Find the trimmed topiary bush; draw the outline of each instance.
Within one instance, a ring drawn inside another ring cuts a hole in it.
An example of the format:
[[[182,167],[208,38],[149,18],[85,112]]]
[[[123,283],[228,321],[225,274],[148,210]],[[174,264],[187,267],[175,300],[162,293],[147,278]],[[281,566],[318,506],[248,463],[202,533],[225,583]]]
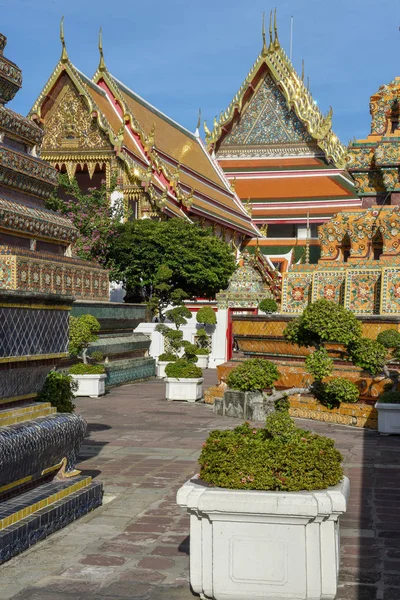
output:
[[[177,356],[174,353],[170,352],[165,352],[161,354],[160,354],[158,358],[159,361],[168,362],[172,362],[176,360],[177,360]]]
[[[197,348],[196,351],[196,355],[200,356],[204,355],[208,355],[210,354],[210,350],[207,348]]]
[[[90,359],[97,363],[103,361],[104,357],[103,353],[99,351],[95,351],[90,355]]]
[[[201,467],[200,478],[209,484],[225,488],[234,489],[285,491],[321,490],[337,484],[344,477],[341,465],[342,455],[334,446],[333,440],[296,427],[287,412],[278,411],[267,417],[265,429],[256,429],[245,423],[233,430],[223,431],[212,431],[203,446],[199,461]]]
[[[379,333],[377,337],[377,342],[384,346],[385,348],[390,349],[396,349],[400,348],[400,332],[394,329],[389,329]]]
[[[100,323],[95,317],[89,314],[85,314],[78,317],[70,316],[69,323],[69,351],[70,355],[75,356],[82,357],[85,363],[86,359],[85,351],[91,343],[98,339],[97,333],[100,331]]]
[[[400,392],[398,391],[386,391],[379,397],[378,402],[382,403],[393,404],[400,404]]]
[[[358,401],[360,393],[358,387],[352,382],[342,377],[338,377],[326,383],[319,383],[316,387],[316,394],[319,401],[328,407],[331,408],[339,407],[342,402],[349,403],[354,403]]]
[[[75,375],[101,374],[105,374],[105,369],[104,365],[99,364],[91,365],[82,363],[78,363],[73,365],[69,368],[69,373]]]
[[[349,345],[348,350],[351,359],[354,364],[359,367],[370,372],[373,376],[383,371],[386,361],[387,351],[385,347],[377,341],[366,338],[361,338],[354,341]]]
[[[227,383],[230,389],[245,391],[261,391],[272,386],[279,379],[279,373],[277,368],[272,362],[262,359],[250,359],[241,363],[230,372],[227,379]]]
[[[37,397],[37,401],[42,402],[50,402],[52,406],[56,407],[58,412],[65,413],[70,413],[74,411],[76,405],[73,403],[74,397],[74,393],[72,393],[78,389],[78,384],[73,378],[68,375],[54,371],[50,371],[46,378],[44,385]]]
[[[167,377],[172,378],[183,378],[196,379],[202,377],[202,369],[196,366],[193,362],[189,362],[188,360],[182,358],[177,360],[166,365],[165,369],[165,373]]]
[[[204,325],[215,325],[217,321],[215,311],[209,306],[203,306],[196,314],[196,321]]]
[[[259,303],[258,308],[261,311],[265,313],[272,313],[277,312],[278,308],[278,306],[275,300],[271,298],[268,298],[263,300]]]

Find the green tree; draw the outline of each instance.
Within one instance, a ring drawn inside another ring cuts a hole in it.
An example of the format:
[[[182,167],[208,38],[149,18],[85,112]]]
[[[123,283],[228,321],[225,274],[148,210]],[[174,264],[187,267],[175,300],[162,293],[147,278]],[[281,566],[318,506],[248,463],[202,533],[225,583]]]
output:
[[[200,296],[210,298],[214,297],[216,292],[227,287],[229,279],[236,267],[235,258],[228,244],[213,236],[211,231],[177,218],[164,221],[145,219],[138,221],[127,221],[119,226],[118,233],[109,250],[108,259],[113,266],[116,279],[123,281],[127,293],[126,300],[148,302],[157,306],[161,297],[164,304],[172,298],[174,293],[180,295],[184,292],[187,297]],[[179,304],[178,299],[175,298],[175,304]]]
[[[82,359],[85,364],[87,364],[86,351],[90,344],[98,339],[97,333],[100,329],[100,323],[95,317],[89,314],[85,314],[78,317],[70,316],[69,325],[69,353],[73,356],[77,356]]]
[[[74,245],[74,252],[81,258],[87,260],[95,260],[104,266],[110,267],[113,277],[113,266],[109,259],[109,252],[124,216],[124,208],[122,199],[111,202],[110,196],[115,187],[115,177],[108,189],[104,181],[99,188],[88,188],[86,192],[82,192],[76,179],[70,180],[66,173],[59,174],[58,186],[46,203],[46,208],[57,211],[68,217],[78,230],[79,235]]]

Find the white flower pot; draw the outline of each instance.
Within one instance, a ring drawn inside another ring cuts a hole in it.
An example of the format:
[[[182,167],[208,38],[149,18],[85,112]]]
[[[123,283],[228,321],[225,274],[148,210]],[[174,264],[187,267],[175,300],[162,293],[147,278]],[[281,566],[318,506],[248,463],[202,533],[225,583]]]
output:
[[[400,404],[380,403],[379,401],[374,405],[378,412],[378,432],[385,434],[400,434]]]
[[[105,394],[105,386],[106,374],[91,374],[79,375],[71,374],[71,376],[74,380],[78,382],[78,390],[73,394],[76,396],[82,396],[97,397]]]
[[[166,399],[171,401],[176,400],[191,402],[195,402],[202,398],[202,386],[203,378],[171,378],[165,377],[166,387]]]
[[[346,511],[350,488],[349,481],[346,477],[340,484],[322,491],[286,492],[236,490],[209,487],[196,478],[188,481],[177,492],[177,504],[186,508],[190,516],[190,581],[193,591],[202,597],[217,600],[266,600],[332,600],[336,597],[339,566],[339,516]]]
[[[195,364],[202,369],[207,369],[208,367],[209,359],[209,355],[197,355],[197,361]]]
[[[157,366],[157,377],[160,378],[165,378],[166,376],[165,372],[165,368],[171,361],[158,361]]]

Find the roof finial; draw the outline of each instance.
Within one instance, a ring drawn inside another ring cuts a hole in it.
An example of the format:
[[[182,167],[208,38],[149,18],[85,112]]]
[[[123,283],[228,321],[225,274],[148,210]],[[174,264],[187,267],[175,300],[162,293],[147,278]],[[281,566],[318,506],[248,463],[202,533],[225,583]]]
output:
[[[302,72],[301,79],[303,83],[304,81],[305,72],[304,69],[304,59],[302,59]]]
[[[280,47],[277,30],[277,20],[276,16],[277,10],[275,7],[274,14],[274,44],[275,48],[279,48]]]
[[[100,55],[100,59],[99,63],[98,70],[102,72],[106,70],[106,66],[105,65],[103,52],[102,35],[102,27],[100,27],[99,34],[98,47]]]
[[[262,38],[263,42],[262,51],[262,56],[266,56],[267,54],[266,38],[265,25],[265,12],[263,12],[262,21]]]
[[[64,30],[64,16],[62,16],[60,23],[60,38],[62,46],[62,50],[61,59],[60,59],[62,63],[66,63],[69,59],[68,60],[68,56],[65,43]]]
[[[198,113],[198,119],[196,127],[195,134],[196,137],[200,137],[200,133],[201,119],[201,108],[199,108]]]
[[[308,75],[307,80],[307,89],[309,92],[310,88],[310,79]]]
[[[273,49],[273,45],[272,28],[272,9],[270,12],[269,35],[270,41],[269,47],[269,50],[271,50]]]

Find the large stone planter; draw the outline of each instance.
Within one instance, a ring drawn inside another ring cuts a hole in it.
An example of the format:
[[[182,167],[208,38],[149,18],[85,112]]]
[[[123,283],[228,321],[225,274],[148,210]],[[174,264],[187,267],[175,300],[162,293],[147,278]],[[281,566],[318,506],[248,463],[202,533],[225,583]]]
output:
[[[224,393],[222,398],[214,398],[214,413],[224,416],[227,416],[255,421],[264,421],[269,414],[275,410],[275,405],[273,401],[269,400],[267,396],[258,391],[252,392],[244,392],[236,390],[232,390],[228,388]]]
[[[166,399],[171,401],[176,400],[180,401],[195,402],[202,398],[202,388],[203,378],[195,378],[197,379],[189,378],[171,378],[165,377],[166,387]]]
[[[105,394],[105,387],[106,373],[102,374],[93,374],[77,375],[71,374],[71,376],[74,380],[78,382],[78,388],[76,392],[74,392],[74,396],[87,396],[95,398]]]
[[[196,478],[188,481],[177,492],[177,504],[186,508],[190,516],[190,581],[193,591],[202,597],[217,600],[266,600],[332,600],[336,597],[339,566],[339,516],[346,511],[350,488],[349,481],[346,477],[341,483],[325,490],[308,492],[283,492],[232,490],[208,487]]]
[[[208,354],[206,355],[197,355],[197,359],[196,366],[200,367],[202,369],[206,369],[208,368],[209,360],[209,356]]]
[[[165,378],[166,376],[165,372],[165,368],[171,361],[158,361],[157,364],[157,377],[160,378]]]
[[[400,434],[400,404],[380,403],[379,401],[374,405],[378,412],[378,431],[383,434]]]

